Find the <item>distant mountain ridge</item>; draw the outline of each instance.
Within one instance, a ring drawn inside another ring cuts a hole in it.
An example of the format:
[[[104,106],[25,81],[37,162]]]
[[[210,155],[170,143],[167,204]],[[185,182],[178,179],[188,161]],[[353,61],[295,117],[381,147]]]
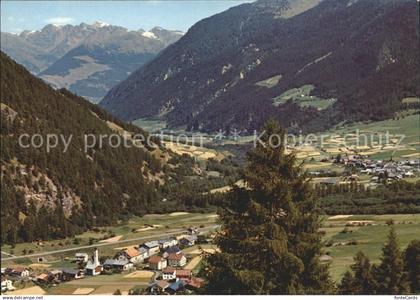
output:
[[[244,131],[258,129],[268,118],[273,117],[280,121],[283,126],[313,131],[325,129],[341,121],[379,119],[391,117],[400,104],[402,97],[419,95],[418,81],[419,75],[417,16],[418,3],[414,0],[276,0],[262,0],[238,6],[198,22],[177,42],[169,46],[158,56],[111,90],[99,105],[119,117],[130,121],[142,118],[160,118],[172,127],[184,126],[188,129],[211,131],[236,128]]]
[[[50,24],[38,31],[24,31],[18,35],[1,32],[2,49],[19,63],[23,64],[29,70],[57,88],[66,88],[77,94],[88,98],[94,102],[99,101],[113,85],[118,83],[143,64],[149,61],[158,53],[168,45],[178,40],[184,34],[179,31],[167,30],[159,27],[155,27],[149,31],[140,30],[136,31],[130,31],[123,27],[111,25],[101,22],[96,22],[90,25],[85,23],[78,25],[69,25],[59,26]]]

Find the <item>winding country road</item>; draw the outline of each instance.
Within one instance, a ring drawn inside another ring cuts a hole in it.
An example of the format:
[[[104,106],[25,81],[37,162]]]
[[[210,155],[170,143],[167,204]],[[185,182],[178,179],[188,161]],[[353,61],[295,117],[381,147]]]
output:
[[[185,233],[185,229],[181,229],[183,230],[170,231],[163,233],[140,237],[116,241],[114,242],[98,243],[90,245],[81,246],[70,248],[41,252],[25,255],[2,258],[1,261],[6,261],[24,258],[45,256],[53,254],[61,253],[80,250],[84,249],[95,248],[112,245],[115,244],[119,244],[138,241],[144,241],[157,238],[161,238],[168,237],[174,234],[180,234]],[[199,229],[203,233],[219,228],[219,225],[212,225],[208,226]]]
[[[15,256],[9,253],[2,251],[1,250],[1,254],[6,255],[11,257],[15,257]]]

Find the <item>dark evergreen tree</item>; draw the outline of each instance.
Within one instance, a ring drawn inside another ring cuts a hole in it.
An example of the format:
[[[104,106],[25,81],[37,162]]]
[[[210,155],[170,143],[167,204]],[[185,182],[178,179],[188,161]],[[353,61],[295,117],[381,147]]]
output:
[[[351,271],[347,271],[341,281],[339,288],[340,294],[357,295],[368,295],[375,294],[375,283],[372,272],[372,266],[367,256],[363,252],[359,251],[354,258],[354,263],[351,267]]]
[[[321,238],[317,202],[312,196],[306,174],[298,164],[294,153],[287,154],[285,150],[284,132],[275,121],[269,121],[263,130],[261,141],[256,147],[248,153],[248,162],[245,172],[246,188],[236,189],[231,193],[228,206],[221,212],[222,232],[216,241],[221,250],[221,254],[216,254],[210,257],[209,262],[208,284],[205,291],[209,294],[320,294],[332,292],[332,285],[328,272],[328,265],[320,265],[319,258],[321,251]]]
[[[378,267],[374,269],[374,274],[376,282],[376,288],[377,294],[396,295],[401,294],[405,294],[409,292],[409,283],[407,274],[404,269],[404,263],[401,252],[399,248],[397,238],[394,227],[391,227],[387,242],[385,244],[382,250],[382,257],[381,262]]]
[[[412,293],[416,294],[420,293],[420,240],[413,240],[407,247],[404,253],[404,257],[405,269],[407,271],[411,289]]]
[[[359,295],[365,295],[374,294],[374,280],[372,272],[372,266],[368,258],[363,252],[359,251],[356,255],[354,259],[354,263],[351,267],[354,274],[353,288],[354,294]]]
[[[353,287],[354,277],[353,273],[350,271],[346,271],[338,287],[339,291],[340,294],[345,295],[354,295],[354,291]]]
[[[122,295],[121,291],[122,290],[119,289],[115,290],[116,291],[112,294],[115,295]]]

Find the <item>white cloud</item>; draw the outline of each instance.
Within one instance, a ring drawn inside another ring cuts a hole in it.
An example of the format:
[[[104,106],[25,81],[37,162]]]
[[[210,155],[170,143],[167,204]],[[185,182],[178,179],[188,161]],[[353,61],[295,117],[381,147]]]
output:
[[[50,24],[61,25],[69,24],[75,21],[73,18],[69,17],[54,17],[52,18],[46,19],[45,21]]]

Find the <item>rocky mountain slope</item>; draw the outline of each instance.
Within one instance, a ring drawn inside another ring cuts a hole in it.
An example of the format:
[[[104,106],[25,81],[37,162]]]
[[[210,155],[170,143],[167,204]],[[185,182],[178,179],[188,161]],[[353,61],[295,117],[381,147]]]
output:
[[[345,120],[363,120],[389,118],[399,106],[404,96],[420,95],[417,83],[419,79],[417,0],[289,0],[261,0],[253,3],[241,5],[198,22],[179,41],[162,51],[160,55],[134,73],[126,80],[111,90],[99,105],[119,117],[131,121],[140,118],[160,118],[172,127],[185,126],[189,129],[212,131],[231,129],[250,130],[258,129],[269,116],[278,119],[283,126],[313,131],[323,129]]]
[[[184,152],[179,153],[174,146],[168,146],[138,127],[119,121],[96,105],[63,89],[55,90],[0,51],[1,81],[1,132],[1,242],[9,244],[67,237],[97,226],[113,225],[134,215],[138,216],[147,213],[166,213],[175,211],[201,209],[209,205],[216,205],[221,198],[207,191],[238,181],[238,165],[228,155],[211,152],[213,159],[198,161]]]
[[[168,155],[167,151],[159,147],[159,142],[155,140],[155,147],[110,147],[105,138],[103,146],[96,143],[96,147],[85,150],[85,135],[91,134],[109,136],[113,134],[126,140],[128,145],[132,145],[131,135],[135,133],[147,134],[136,127],[119,122],[95,105],[64,90],[54,90],[1,52],[1,141],[2,145],[1,166],[2,189],[1,201],[2,207],[1,216],[2,242],[30,241],[36,238],[64,237],[88,227],[114,223],[121,215],[134,214],[141,214],[158,207],[161,197],[157,188],[168,177],[164,170]],[[47,148],[45,143],[48,135],[59,135],[58,147]],[[21,134],[27,134],[21,140],[26,146],[35,135],[37,147],[19,146]],[[28,227],[40,226],[36,236],[27,236]],[[65,151],[64,139],[68,141],[68,147]]]
[[[60,26],[50,25],[45,26],[42,30],[33,32],[25,31],[18,35],[2,33],[2,50],[7,53],[14,59],[25,66],[32,72],[57,88],[66,88],[79,95],[86,97],[94,102],[99,101],[111,87],[123,80],[132,72],[150,60],[165,47],[182,37],[182,32],[166,30],[155,26],[149,33],[143,30],[129,31],[125,28],[97,22],[91,25],[83,23],[75,26],[71,25]]]

